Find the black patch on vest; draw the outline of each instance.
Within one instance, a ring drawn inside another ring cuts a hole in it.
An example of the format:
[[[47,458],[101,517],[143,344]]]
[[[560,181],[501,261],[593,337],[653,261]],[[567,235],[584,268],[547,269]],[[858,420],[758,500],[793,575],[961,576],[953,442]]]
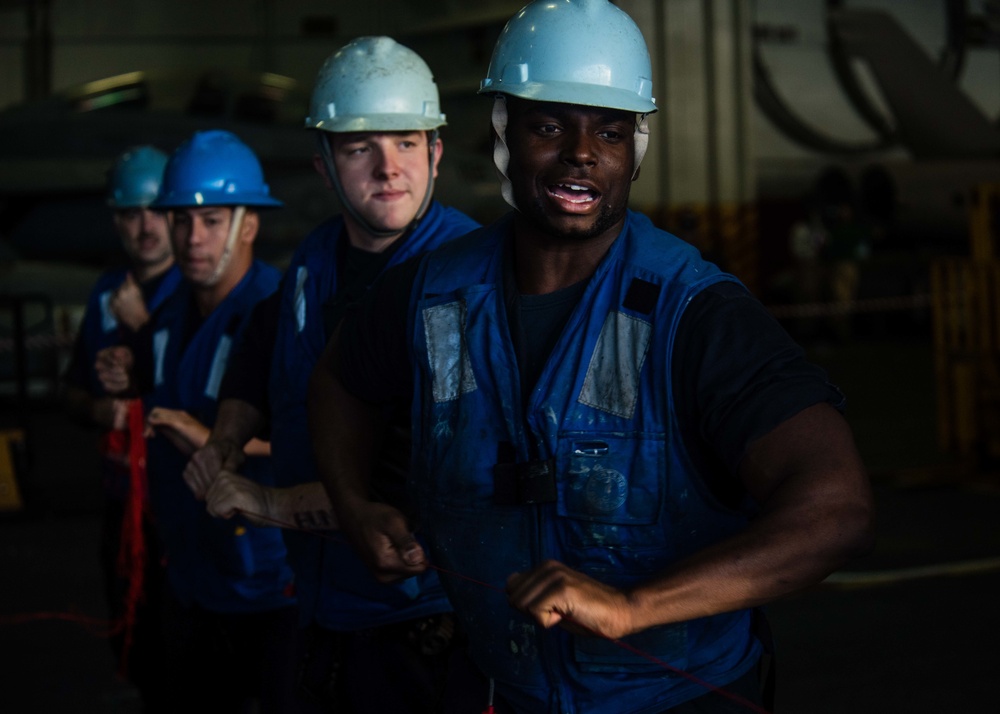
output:
[[[497,463],[494,467],[494,503],[498,505],[520,505],[556,502],[555,459],[549,459],[518,463]]]
[[[633,278],[627,292],[624,300],[622,304],[623,308],[642,314],[650,314],[657,303],[662,286],[637,278]]]

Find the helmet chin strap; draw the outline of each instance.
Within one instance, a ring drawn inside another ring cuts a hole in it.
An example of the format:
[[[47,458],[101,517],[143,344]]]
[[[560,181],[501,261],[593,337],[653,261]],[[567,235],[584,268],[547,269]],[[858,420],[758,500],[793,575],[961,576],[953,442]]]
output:
[[[634,162],[635,168],[631,180],[635,180],[638,174],[640,164],[648,148],[649,136],[648,114],[640,114],[637,119],[634,135]]]
[[[503,198],[511,207],[518,209],[514,199],[512,185],[506,173],[509,167],[510,155],[509,149],[506,143],[506,128],[508,121],[508,113],[505,99],[503,95],[497,95],[494,102],[491,118],[492,125],[496,135],[493,152],[494,163],[501,182],[501,193]]]
[[[217,284],[231,261],[233,252],[242,227],[243,221],[246,211],[246,206],[237,206],[233,208],[229,231],[223,252],[210,278],[205,282],[206,286],[213,286]]]
[[[357,211],[347,198],[334,164],[329,139],[323,131],[317,132],[317,138],[321,156],[329,178],[344,209],[370,236],[382,238],[403,234],[423,216],[432,199],[434,184],[434,169],[435,151],[438,138],[438,130],[433,130],[428,137],[428,180],[425,192],[420,206],[410,224],[401,230],[380,228],[373,225]]]
[[[428,181],[422,202],[411,224],[417,222],[425,213],[433,197],[436,149],[439,138],[439,129],[434,129],[429,132],[428,137]]]
[[[501,94],[495,97],[491,119],[492,125],[497,137],[494,144],[493,155],[494,163],[501,181],[501,194],[505,201],[514,208],[519,210],[514,199],[512,185],[507,173],[510,160],[510,152],[506,142],[506,129],[508,122],[508,115],[505,96]],[[649,138],[648,115],[644,113],[638,117],[634,134],[634,171],[632,177],[634,181],[639,171],[639,166],[647,150]]]

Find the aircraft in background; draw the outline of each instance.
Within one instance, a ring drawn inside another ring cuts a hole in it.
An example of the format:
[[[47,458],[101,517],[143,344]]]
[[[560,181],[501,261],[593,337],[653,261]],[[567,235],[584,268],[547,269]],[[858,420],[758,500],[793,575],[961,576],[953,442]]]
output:
[[[757,39],[754,52],[755,100],[766,121],[764,143],[775,129],[781,136],[781,149],[762,147],[758,164],[758,188],[763,203],[794,198],[822,203],[843,198],[824,194],[826,186],[842,194],[845,182],[825,181],[838,172],[852,183],[860,209],[889,232],[889,241],[895,248],[924,247],[934,251],[962,250],[967,236],[968,191],[979,184],[1000,182],[1000,128],[987,115],[987,107],[995,111],[1000,85],[997,39],[1000,32],[1000,2],[978,3],[974,14],[963,0],[937,2],[835,2],[795,4],[763,0],[757,4]],[[797,76],[789,72],[794,57],[799,68]],[[803,61],[811,44],[812,60]],[[822,71],[827,81],[815,81]],[[794,11],[781,16],[780,8]]]

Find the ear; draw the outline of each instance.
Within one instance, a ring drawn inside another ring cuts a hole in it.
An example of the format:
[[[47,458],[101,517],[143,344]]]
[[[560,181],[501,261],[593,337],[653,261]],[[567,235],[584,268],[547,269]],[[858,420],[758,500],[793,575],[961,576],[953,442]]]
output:
[[[245,212],[240,230],[239,238],[239,242],[245,244],[249,245],[253,243],[259,230],[260,224],[259,214],[257,211],[247,208]]]
[[[433,162],[432,166],[433,170],[433,176],[436,180],[438,176],[438,167],[443,155],[443,142],[439,135],[433,147]]]
[[[318,152],[313,155],[313,166],[315,171],[322,177],[325,187],[329,190],[333,190],[333,185],[323,158]]]

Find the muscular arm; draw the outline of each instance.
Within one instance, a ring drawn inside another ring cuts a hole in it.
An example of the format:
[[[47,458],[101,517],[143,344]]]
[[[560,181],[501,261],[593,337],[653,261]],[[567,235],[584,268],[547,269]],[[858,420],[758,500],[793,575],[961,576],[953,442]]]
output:
[[[850,559],[870,549],[873,536],[873,504],[867,477],[845,420],[828,404],[818,404],[802,411],[752,443],[739,469],[742,482],[763,507],[761,513],[745,531],[687,558],[656,579],[624,593],[597,582],[552,561],[526,574],[514,574],[507,583],[512,605],[534,615],[543,626],[553,626],[569,615],[569,629],[575,622],[594,632],[614,639],[655,626],[758,605],[817,583]]]
[[[591,629],[608,636],[620,636],[652,626],[760,604],[819,581],[853,555],[870,547],[873,508],[866,475],[846,422],[833,406],[843,399],[762,306],[740,286],[723,283],[701,293],[687,309],[677,334],[673,376],[678,422],[694,467],[716,497],[734,506],[748,493],[760,507],[760,513],[745,531],[681,561],[655,579],[624,594],[553,562],[510,580],[511,601],[549,626],[559,621],[561,613],[590,618]]]
[[[393,507],[370,500],[367,482],[372,467],[372,450],[380,424],[377,408],[355,397],[343,385],[333,367],[336,363],[339,329],[329,343],[312,374],[307,402],[310,431],[318,472],[341,527],[380,580],[389,581],[425,570],[425,557],[402,513]]]

